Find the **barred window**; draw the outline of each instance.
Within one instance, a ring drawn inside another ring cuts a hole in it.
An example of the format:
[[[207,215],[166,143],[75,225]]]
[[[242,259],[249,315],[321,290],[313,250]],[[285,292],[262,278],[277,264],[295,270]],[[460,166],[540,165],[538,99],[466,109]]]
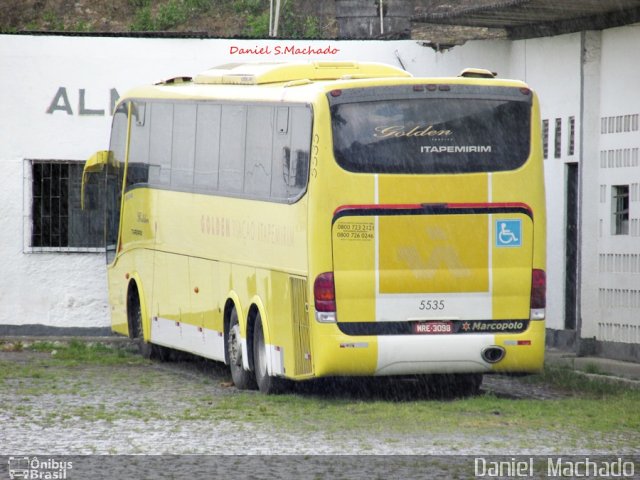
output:
[[[31,222],[30,245],[31,251],[94,251],[103,246],[103,214],[100,208],[99,198],[103,188],[99,175],[90,175],[85,190],[85,210],[81,209],[80,202],[82,173],[84,164],[80,162],[32,160],[31,165]]]
[[[542,128],[543,150],[543,158],[546,159],[548,158],[549,134],[549,120],[545,118],[542,122]]]
[[[618,185],[616,186],[612,186],[612,235],[629,235],[629,185]]]
[[[562,128],[562,118],[555,118],[555,137],[554,154],[554,158],[561,158],[561,150]]]
[[[575,118],[576,117],[573,116],[569,117],[569,137],[568,144],[567,153],[569,156],[573,156],[575,152]]]

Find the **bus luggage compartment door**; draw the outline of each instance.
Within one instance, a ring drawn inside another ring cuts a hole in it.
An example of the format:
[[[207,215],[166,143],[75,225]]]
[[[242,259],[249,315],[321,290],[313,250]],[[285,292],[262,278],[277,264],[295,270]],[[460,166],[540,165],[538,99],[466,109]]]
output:
[[[367,209],[357,208],[340,210],[334,219],[332,235],[334,269],[338,322],[415,322],[470,320],[529,319],[533,244],[533,221],[527,210],[520,208],[462,208],[417,206],[404,209],[377,207]]]

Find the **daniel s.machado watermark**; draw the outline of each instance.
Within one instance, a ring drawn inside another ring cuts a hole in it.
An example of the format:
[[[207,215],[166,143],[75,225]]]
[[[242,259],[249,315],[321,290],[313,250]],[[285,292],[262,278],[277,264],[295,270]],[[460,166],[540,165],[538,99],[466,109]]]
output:
[[[263,55],[284,56],[299,55],[330,56],[340,53],[340,48],[330,44],[317,45],[313,44],[261,44],[253,46],[230,45],[229,50],[229,55]]]
[[[636,467],[638,460],[630,457],[610,457],[590,456],[578,457],[574,456],[568,457],[510,457],[506,458],[486,457],[474,457],[474,474],[476,478],[635,478]]]

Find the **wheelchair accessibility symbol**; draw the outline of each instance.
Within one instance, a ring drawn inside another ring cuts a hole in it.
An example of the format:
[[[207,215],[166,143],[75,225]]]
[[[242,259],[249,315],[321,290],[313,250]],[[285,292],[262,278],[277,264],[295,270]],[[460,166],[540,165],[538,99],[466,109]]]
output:
[[[519,247],[522,245],[521,230],[521,220],[517,219],[508,219],[510,220],[501,219],[496,221],[496,232],[495,241],[496,247]]]

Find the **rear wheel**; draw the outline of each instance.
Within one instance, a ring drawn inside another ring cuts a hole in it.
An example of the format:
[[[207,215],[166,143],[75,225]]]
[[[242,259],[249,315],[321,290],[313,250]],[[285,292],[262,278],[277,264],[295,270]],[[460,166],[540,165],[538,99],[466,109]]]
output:
[[[260,314],[257,313],[254,326],[253,349],[253,354],[256,380],[259,390],[263,393],[267,394],[282,393],[288,389],[289,383],[287,380],[269,375],[267,368],[267,351],[264,336],[263,327]]]
[[[243,369],[243,359],[242,348],[239,324],[237,312],[234,307],[230,316],[230,321],[227,342],[227,350],[231,373],[232,378],[234,383],[237,388],[242,390],[251,389],[255,389],[256,385],[252,372]]]

